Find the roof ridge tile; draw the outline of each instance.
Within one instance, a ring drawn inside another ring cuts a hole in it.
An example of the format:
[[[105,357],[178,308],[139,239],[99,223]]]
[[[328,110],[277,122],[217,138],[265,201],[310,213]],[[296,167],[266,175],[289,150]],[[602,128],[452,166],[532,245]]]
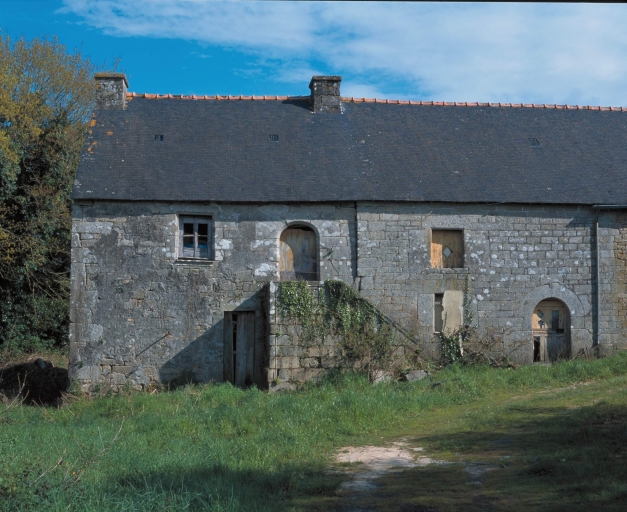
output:
[[[482,107],[521,108],[580,110],[593,110],[606,111],[627,112],[627,107],[619,106],[589,106],[562,104],[507,103],[499,102],[461,102],[413,100],[399,100],[375,98],[341,97],[341,101],[353,103],[368,103],[387,104],[433,106]],[[207,95],[159,94],[127,92],[125,97],[130,100],[134,98],[155,99],[165,99],[239,101],[289,101],[308,100],[310,96],[270,95]]]

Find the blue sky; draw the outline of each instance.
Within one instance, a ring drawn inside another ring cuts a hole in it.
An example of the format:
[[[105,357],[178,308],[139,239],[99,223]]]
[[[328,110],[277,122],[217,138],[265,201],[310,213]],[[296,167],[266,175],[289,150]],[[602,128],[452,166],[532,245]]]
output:
[[[257,94],[306,95],[312,74],[342,74],[342,94],[347,96],[455,101],[478,101],[627,106],[627,10],[622,5],[556,4],[329,2],[223,2],[207,0],[0,0],[0,29],[14,38],[56,34],[68,48],[80,47],[84,54],[99,62],[121,59],[121,70],[127,73],[132,91],[183,94]]]

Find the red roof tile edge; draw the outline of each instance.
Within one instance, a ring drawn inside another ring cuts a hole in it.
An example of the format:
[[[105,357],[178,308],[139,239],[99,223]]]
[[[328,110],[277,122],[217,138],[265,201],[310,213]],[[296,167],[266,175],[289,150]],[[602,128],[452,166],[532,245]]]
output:
[[[364,103],[376,103],[429,106],[457,106],[480,107],[536,108],[559,109],[588,110],[617,111],[627,112],[627,107],[597,106],[564,105],[550,104],[495,103],[477,102],[457,102],[402,100],[395,100],[368,98],[342,97],[341,102]],[[305,100],[310,98],[310,96],[254,96],[232,95],[224,96],[216,95],[212,96],[206,95],[185,95],[163,94],[154,94],[127,92],[125,97],[130,100],[134,98],[161,99],[204,100],[242,100],[247,101],[278,100],[282,101],[291,100]]]

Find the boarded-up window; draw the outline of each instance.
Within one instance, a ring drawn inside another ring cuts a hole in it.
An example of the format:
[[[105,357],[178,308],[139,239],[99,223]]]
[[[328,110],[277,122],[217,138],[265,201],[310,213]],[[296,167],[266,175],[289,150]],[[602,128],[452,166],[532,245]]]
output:
[[[433,229],[431,233],[431,268],[463,268],[463,258],[464,254],[463,247],[463,232],[460,230],[439,230]]]
[[[280,277],[282,281],[301,279],[309,281],[318,281],[318,246],[315,233],[311,228],[305,227],[291,227],[284,230],[280,237],[280,259],[279,263]]]
[[[180,217],[179,257],[185,258],[212,259],[212,222],[210,218],[202,217]]]
[[[449,333],[456,330],[462,326],[463,318],[463,291],[446,291],[442,294],[434,294],[434,332],[439,333],[444,332]]]

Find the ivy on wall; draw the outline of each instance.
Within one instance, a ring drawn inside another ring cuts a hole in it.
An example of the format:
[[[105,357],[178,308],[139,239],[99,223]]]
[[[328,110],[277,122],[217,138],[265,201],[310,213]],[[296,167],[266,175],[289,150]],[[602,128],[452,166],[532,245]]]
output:
[[[389,370],[393,363],[395,335],[394,329],[385,321],[385,315],[369,301],[343,282],[336,280],[326,280],[322,289],[309,286],[306,281],[290,281],[281,283],[277,303],[279,312],[283,318],[294,321],[303,328],[299,343],[306,348],[317,344],[322,345],[329,336],[337,337],[336,355],[338,359],[338,365],[364,371],[372,379],[377,372]]]

